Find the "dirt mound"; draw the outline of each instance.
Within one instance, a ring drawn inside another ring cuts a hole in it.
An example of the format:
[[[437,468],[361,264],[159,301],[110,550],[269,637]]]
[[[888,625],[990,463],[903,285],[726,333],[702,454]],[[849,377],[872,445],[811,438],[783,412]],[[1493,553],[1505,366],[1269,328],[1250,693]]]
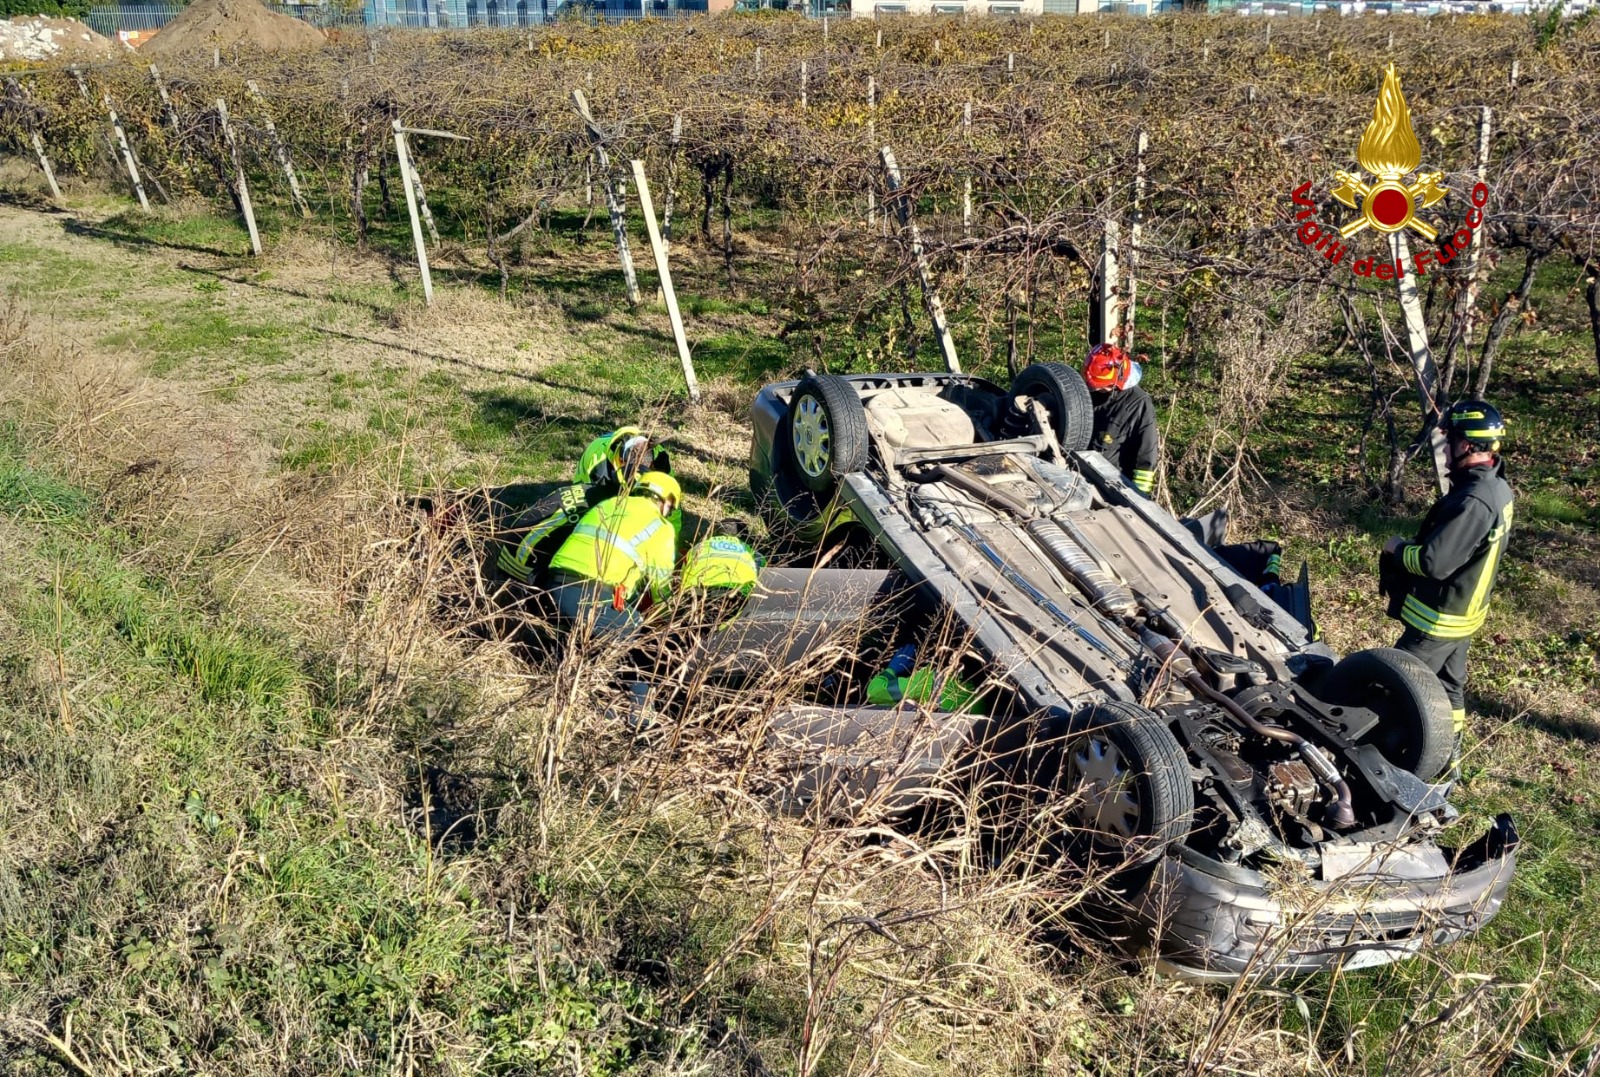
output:
[[[117,45],[77,20],[44,16],[17,16],[8,21],[0,22],[0,61],[29,61],[106,59],[114,54]]]
[[[287,51],[320,47],[325,41],[324,33],[303,20],[272,12],[256,0],[196,0],[139,50],[156,56],[173,56],[187,52],[246,45],[269,51]]]

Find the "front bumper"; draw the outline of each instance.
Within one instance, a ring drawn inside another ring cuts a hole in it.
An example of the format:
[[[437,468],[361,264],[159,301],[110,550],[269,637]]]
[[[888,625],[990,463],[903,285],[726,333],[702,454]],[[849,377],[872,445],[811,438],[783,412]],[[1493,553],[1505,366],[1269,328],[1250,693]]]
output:
[[[1147,926],[1158,968],[1179,976],[1198,979],[1278,978],[1312,973],[1340,966],[1347,970],[1379,966],[1403,959],[1428,945],[1454,941],[1477,932],[1501,908],[1514,870],[1518,833],[1509,815],[1501,814],[1481,839],[1445,858],[1429,845],[1420,850],[1374,848],[1356,867],[1332,881],[1308,880],[1270,882],[1257,872],[1229,867],[1183,847],[1164,860],[1138,901],[1138,919]]]

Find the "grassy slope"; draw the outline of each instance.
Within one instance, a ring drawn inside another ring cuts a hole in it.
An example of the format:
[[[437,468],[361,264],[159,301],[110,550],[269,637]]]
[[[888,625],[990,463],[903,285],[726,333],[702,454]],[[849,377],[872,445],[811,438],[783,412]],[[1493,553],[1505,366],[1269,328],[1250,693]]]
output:
[[[273,1052],[293,1049],[311,1072],[331,1067],[339,1046],[368,1064],[531,1065],[558,1055],[598,1068],[626,1059],[683,1060],[713,1046],[724,1064],[754,1040],[780,1069],[805,1061],[806,1012],[791,923],[719,979],[716,1006],[678,1010],[671,988],[717,954],[750,908],[738,895],[706,896],[746,870],[721,834],[614,818],[607,863],[574,867],[502,773],[473,794],[501,806],[495,839],[451,859],[429,841],[429,752],[472,731],[495,766],[527,755],[492,678],[437,643],[401,691],[343,633],[368,641],[360,610],[397,598],[376,584],[348,608],[337,586],[294,562],[315,542],[261,543],[236,516],[368,467],[395,484],[557,475],[591,430],[643,411],[671,434],[695,496],[737,492],[745,443],[738,418],[753,386],[812,358],[770,337],[778,322],[760,303],[720,301],[713,266],[680,281],[715,407],[691,417],[672,406],[677,374],[660,313],[625,314],[603,252],[558,237],[509,317],[497,302],[447,288],[434,311],[419,310],[408,284],[309,237],[287,238],[262,269],[247,264],[231,224],[188,212],[147,223],[101,211],[62,225],[7,210],[0,282],[24,285],[31,318],[96,361],[124,354],[147,375],[152,408],[176,401],[206,431],[229,430],[230,492],[167,517],[112,497],[104,460],[84,461],[62,413],[21,399],[0,443],[0,548],[11,571],[0,595],[0,632],[12,641],[0,695],[7,721],[0,999],[23,1073],[64,1055],[39,1037],[129,1014],[140,1033],[120,1040],[100,1025],[76,1051],[95,1062],[207,1058],[221,1067],[268,1072]],[[1147,984],[1090,961],[1011,977],[1023,950],[982,950],[970,974],[923,980],[926,996],[901,1014],[890,1050],[924,1065],[1001,1070],[1053,1060],[1108,1072],[1163,1068],[1203,1052],[1252,1068],[1349,1052],[1370,1067],[1457,1058],[1517,1015],[1535,1017],[1521,1044],[1529,1073],[1593,1043],[1600,947],[1587,925],[1600,910],[1588,877],[1596,819],[1595,459],[1579,388],[1593,381],[1571,294],[1552,288],[1543,297],[1544,324],[1509,341],[1496,386],[1520,432],[1511,450],[1524,520],[1489,631],[1499,644],[1474,651],[1475,739],[1463,801],[1473,815],[1515,810],[1529,840],[1510,905],[1480,940],[1396,970],[1310,984],[1288,1000]],[[1306,436],[1307,418],[1360,418],[1359,375],[1310,356],[1290,372],[1294,403],[1264,427],[1261,458],[1284,502],[1262,517],[1312,568],[1330,641],[1342,649],[1388,641],[1368,575],[1383,535],[1404,528],[1346,493],[1356,476],[1339,440]],[[1041,1043],[942,1019],[986,999],[1048,1031]],[[191,469],[210,466],[199,446],[180,440],[165,451]],[[837,1043],[815,1055],[825,1069],[850,1069],[853,1056]],[[508,889],[512,907],[548,922],[500,929]],[[19,810],[46,811],[48,826],[24,828]],[[840,352],[834,367],[871,359]],[[840,1001],[870,1006],[870,990]]]

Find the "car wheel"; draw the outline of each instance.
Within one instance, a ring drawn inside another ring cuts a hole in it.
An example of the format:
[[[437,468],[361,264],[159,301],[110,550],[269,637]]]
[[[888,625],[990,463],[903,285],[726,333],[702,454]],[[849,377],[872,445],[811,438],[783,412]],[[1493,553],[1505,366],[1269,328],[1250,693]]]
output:
[[[1054,434],[1065,451],[1079,451],[1088,448],[1093,428],[1093,406],[1087,386],[1080,372],[1062,363],[1044,362],[1029,365],[1018,373],[1012,384],[1011,391],[1012,396],[1025,395],[1043,402],[1054,424]]]
[[[800,482],[823,501],[832,496],[840,477],[863,468],[868,460],[869,438],[864,407],[851,384],[839,375],[809,375],[799,383],[791,397],[787,418],[788,440],[788,462]]]
[[[1163,720],[1143,708],[1119,702],[1102,702],[1075,714],[1062,745],[1056,789],[1069,800],[1064,816],[1067,851],[1077,857],[1101,860],[1113,855],[1132,865],[1158,857],[1166,845],[1187,833],[1194,808],[1191,769],[1186,755]]]
[[[1432,781],[1446,770],[1455,744],[1450,702],[1436,676],[1415,656],[1392,648],[1377,648],[1351,653],[1335,665],[1318,683],[1317,691],[1328,703],[1370,709],[1380,720],[1359,742],[1374,745],[1390,763],[1410,771],[1424,781]]]

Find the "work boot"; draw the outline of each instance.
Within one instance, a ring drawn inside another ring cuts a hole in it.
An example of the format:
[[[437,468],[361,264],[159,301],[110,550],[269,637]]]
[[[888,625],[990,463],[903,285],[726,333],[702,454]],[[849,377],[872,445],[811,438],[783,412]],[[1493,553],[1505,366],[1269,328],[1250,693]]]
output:
[[[1461,775],[1461,764],[1463,740],[1462,734],[1458,732],[1455,736],[1444,779],[1447,784],[1453,786],[1459,782]]]

